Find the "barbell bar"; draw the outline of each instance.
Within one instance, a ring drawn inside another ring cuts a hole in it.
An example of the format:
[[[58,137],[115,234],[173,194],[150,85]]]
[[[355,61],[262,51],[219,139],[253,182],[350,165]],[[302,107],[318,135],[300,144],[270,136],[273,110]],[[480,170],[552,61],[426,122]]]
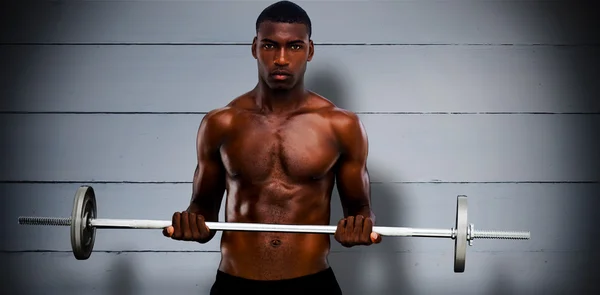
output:
[[[95,240],[96,229],[162,229],[171,225],[172,221],[160,220],[102,219],[97,217],[96,193],[91,186],[83,185],[76,190],[71,217],[62,218],[58,217],[30,217],[22,216],[17,219],[20,225],[28,225],[70,226],[71,245],[74,256],[77,260],[87,260],[93,251]],[[474,225],[468,223],[467,197],[463,195],[457,196],[456,217],[454,227],[447,229],[374,226],[372,231],[384,236],[407,237],[449,238],[455,240],[454,259],[454,272],[460,273],[464,272],[465,266],[467,245],[472,246],[473,239],[494,239],[525,240],[530,239],[530,231],[503,231],[475,230]],[[212,230],[233,231],[276,232],[296,233],[335,234],[337,226],[327,225],[300,225],[218,222],[206,222],[207,227]]]

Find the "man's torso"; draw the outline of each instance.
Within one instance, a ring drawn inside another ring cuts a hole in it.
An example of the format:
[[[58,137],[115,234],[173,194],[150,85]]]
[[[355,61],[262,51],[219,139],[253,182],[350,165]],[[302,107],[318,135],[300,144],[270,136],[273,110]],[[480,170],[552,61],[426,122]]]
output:
[[[340,153],[332,120],[337,114],[337,109],[323,98],[310,94],[305,106],[293,113],[282,115],[265,114],[252,106],[253,98],[247,95],[239,98],[224,111],[229,118],[229,123],[223,135],[220,153],[225,170],[227,191],[225,215],[228,222],[274,223],[283,224],[311,224],[326,225],[330,223],[330,199],[335,180],[335,166]],[[322,234],[249,232],[224,231],[221,240],[222,259],[220,270],[233,275],[253,279],[286,279],[315,273],[328,267],[327,259],[330,243],[330,235]]]

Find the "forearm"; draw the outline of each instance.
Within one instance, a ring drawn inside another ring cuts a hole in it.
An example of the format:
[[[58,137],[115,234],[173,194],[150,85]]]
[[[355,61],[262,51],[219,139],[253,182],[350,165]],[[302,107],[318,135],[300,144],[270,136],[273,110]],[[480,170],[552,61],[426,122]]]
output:
[[[376,217],[370,205],[366,204],[362,204],[364,205],[349,205],[344,212],[344,217],[354,216],[361,215],[365,217],[371,218],[372,221],[375,222]]]
[[[194,182],[192,188],[192,194],[190,204],[187,210],[189,212],[202,215],[205,219],[205,221],[217,222],[220,208],[225,188],[224,176],[221,169],[218,165],[211,165],[205,164],[201,166],[197,164],[194,175]]]
[[[345,217],[352,216],[361,215],[365,217],[368,217],[375,221],[375,215],[372,210],[370,199],[370,190],[371,192],[369,177],[365,169],[346,169],[340,176],[338,180],[338,191],[343,201],[344,211]]]
[[[218,222],[218,218],[220,207],[220,202],[216,201],[215,202],[216,198],[206,199],[195,198],[190,204],[186,211],[192,213],[203,216],[206,222]],[[216,235],[217,230],[211,230],[210,232],[209,241]]]
[[[204,216],[205,220],[214,222],[218,221],[218,216],[219,214],[222,196],[221,195],[217,196],[193,196],[188,208],[187,209],[188,212],[199,214]]]

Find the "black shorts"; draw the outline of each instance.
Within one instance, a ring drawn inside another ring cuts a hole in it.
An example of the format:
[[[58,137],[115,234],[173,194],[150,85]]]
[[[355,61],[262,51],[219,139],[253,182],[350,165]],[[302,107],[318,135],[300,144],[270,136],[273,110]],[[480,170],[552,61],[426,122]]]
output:
[[[216,279],[210,291],[210,295],[229,295],[238,294],[242,295],[249,294],[269,295],[273,294],[282,295],[289,295],[304,294],[317,295],[321,294],[332,295],[341,295],[343,294],[331,267],[317,273],[296,278],[289,279],[264,281],[247,279],[230,275],[221,271],[217,271]]]

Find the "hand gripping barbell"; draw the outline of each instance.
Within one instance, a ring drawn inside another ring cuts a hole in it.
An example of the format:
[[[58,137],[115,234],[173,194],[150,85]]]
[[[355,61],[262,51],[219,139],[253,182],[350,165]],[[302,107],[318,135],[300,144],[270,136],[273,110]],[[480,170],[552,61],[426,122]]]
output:
[[[43,217],[18,217],[19,224],[28,225],[70,226],[72,251],[76,259],[81,260],[88,259],[92,252],[95,240],[95,228],[162,229],[171,225],[171,221],[151,220],[103,219],[97,218],[97,210],[95,193],[92,187],[84,185],[78,188],[75,194],[71,218]],[[467,244],[471,246],[474,239],[508,239],[519,240],[530,239],[530,231],[496,231],[474,230],[472,224],[468,224],[467,215],[467,197],[463,195],[458,195],[457,200],[455,227],[448,229],[438,229],[374,226],[372,230],[384,236],[450,238],[455,240],[454,263],[454,272],[464,272]],[[307,225],[261,224],[255,223],[206,222],[207,227],[212,230],[237,231],[279,232],[298,233],[311,233],[334,234],[337,226]]]

